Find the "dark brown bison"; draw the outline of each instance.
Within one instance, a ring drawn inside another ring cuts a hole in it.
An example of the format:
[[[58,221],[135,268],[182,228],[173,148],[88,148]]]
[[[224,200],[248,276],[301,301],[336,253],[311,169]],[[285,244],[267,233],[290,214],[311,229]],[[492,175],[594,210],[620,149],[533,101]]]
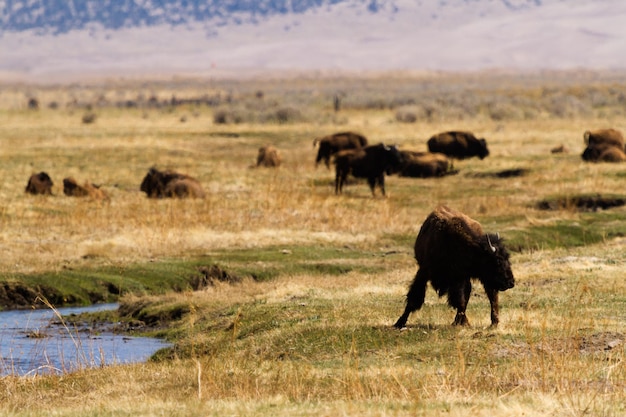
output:
[[[396,171],[400,162],[400,154],[396,146],[387,146],[382,143],[368,146],[359,149],[345,150],[340,152],[335,155],[334,162],[336,168],[335,189],[336,194],[340,194],[349,174],[357,178],[367,178],[367,181],[374,196],[376,184],[380,187],[383,197],[385,194],[384,178],[386,173],[390,173]]]
[[[269,167],[279,167],[282,161],[280,153],[274,146],[268,145],[259,148],[257,158],[257,162],[256,166]]]
[[[602,129],[591,131],[584,131],[584,142],[586,146],[607,145],[615,146],[624,150],[624,140],[623,136],[621,132],[615,129],[610,128],[608,129]]]
[[[316,159],[316,167],[323,160],[328,168],[330,168],[330,161],[331,157],[342,150],[364,148],[368,143],[367,139],[359,133],[349,132],[341,132],[320,138],[316,138],[313,142],[314,148],[318,142],[319,143],[319,147]]]
[[[583,160],[590,162],[622,162],[626,161],[626,155],[623,149],[619,147],[608,144],[601,144],[597,145],[588,145],[583,152],[581,156]]]
[[[25,188],[25,192],[31,194],[52,195],[51,189],[54,184],[50,177],[47,173],[42,171],[36,174],[31,175]]]
[[[514,287],[514,278],[509,260],[509,255],[498,235],[484,233],[480,224],[462,213],[441,205],[429,215],[421,227],[415,242],[414,251],[418,266],[418,270],[406,296],[406,307],[404,312],[393,326],[403,329],[411,312],[421,309],[425,298],[426,286],[429,281],[440,297],[447,294],[448,304],[457,310],[453,325],[469,325],[465,313],[471,292],[471,278],[477,279],[482,283],[491,305],[491,326],[497,326],[499,319],[498,293]]]
[[[63,191],[66,196],[79,197],[83,197],[88,196],[94,199],[101,200],[106,200],[110,197],[101,189],[99,185],[94,184],[87,181],[82,185],[79,185],[76,180],[72,177],[68,177],[62,180],[64,186]]]
[[[187,175],[178,173],[173,171],[160,171],[153,167],[149,171],[144,178],[140,186],[140,191],[145,192],[149,198],[183,198],[190,197],[203,198],[205,193],[200,183],[194,178]]]
[[[462,159],[478,156],[481,160],[490,155],[485,138],[477,139],[471,132],[457,131],[448,131],[434,135],[427,141],[427,145],[430,152],[437,153],[441,153],[453,158]]]
[[[454,170],[452,162],[446,155],[440,153],[418,152],[404,150],[400,151],[401,161],[397,174],[403,177],[415,177],[420,178],[435,177],[439,177],[452,174],[456,174],[458,171]]]
[[[602,130],[588,131],[584,132],[584,142],[586,147],[581,156],[583,160],[590,162],[622,162],[626,160],[626,155],[624,152],[624,139],[620,131],[613,129],[600,129]]]

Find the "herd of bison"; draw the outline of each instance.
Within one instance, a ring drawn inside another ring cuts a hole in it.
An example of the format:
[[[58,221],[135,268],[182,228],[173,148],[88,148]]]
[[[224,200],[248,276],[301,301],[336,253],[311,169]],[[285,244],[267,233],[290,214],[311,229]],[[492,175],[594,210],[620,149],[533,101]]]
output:
[[[479,223],[462,213],[445,206],[439,206],[429,215],[422,225],[414,245],[414,255],[419,267],[406,296],[406,308],[394,325],[398,329],[404,328],[410,314],[420,309],[424,302],[428,281],[440,297],[446,295],[448,304],[457,310],[454,325],[469,325],[465,313],[472,287],[471,278],[479,280],[483,286],[491,305],[491,325],[497,326],[499,319],[498,293],[513,287],[515,282],[509,259],[509,254],[499,235],[484,232]],[[428,152],[407,151],[383,144],[370,145],[364,136],[353,132],[341,132],[313,140],[313,146],[318,148],[315,164],[322,162],[330,169],[331,160],[335,167],[335,193],[340,195],[348,176],[366,179],[373,195],[377,186],[385,196],[384,176],[395,174],[406,177],[437,177],[456,173],[451,160],[475,157],[482,159],[489,155],[486,140],[466,131],[447,131],[432,136],[427,142]],[[202,198],[206,194],[197,178],[170,170],[161,171],[152,166],[141,183],[140,190],[150,198]],[[586,147],[581,156],[583,160],[593,162],[617,162],[626,161],[624,138],[620,131],[613,129],[585,131],[583,136]],[[106,193],[97,185],[87,182],[81,185],[72,177],[63,179],[63,193],[68,196],[88,196],[98,199],[108,199]],[[33,194],[52,195],[53,181],[47,173],[41,172],[30,176],[25,192]],[[256,166],[277,167],[282,163],[280,153],[273,145],[259,148]],[[551,152],[563,152],[565,147],[557,147]]]

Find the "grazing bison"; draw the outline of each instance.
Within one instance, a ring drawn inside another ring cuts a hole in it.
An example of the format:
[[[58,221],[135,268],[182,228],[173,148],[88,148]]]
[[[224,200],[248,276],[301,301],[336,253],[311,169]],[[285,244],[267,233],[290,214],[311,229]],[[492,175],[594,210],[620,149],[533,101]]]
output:
[[[47,173],[42,171],[36,174],[31,175],[25,188],[25,192],[31,194],[52,195],[51,189],[54,184],[50,177]]]
[[[280,153],[274,146],[268,145],[259,148],[257,158],[257,162],[256,166],[271,167],[279,167],[282,161]]]
[[[152,167],[144,178],[140,186],[140,191],[145,192],[149,198],[162,198],[166,197],[177,198],[193,197],[202,198],[206,195],[199,182],[194,178],[187,175],[178,173],[173,171],[160,171]]]
[[[367,178],[367,180],[373,195],[375,195],[375,188],[377,184],[380,188],[383,196],[385,195],[384,178],[385,174],[393,172],[397,170],[400,163],[400,154],[396,146],[387,146],[382,143],[368,146],[359,149],[345,150],[340,152],[335,155],[334,162],[336,169],[335,190],[336,194],[340,194],[349,174],[357,178]]]
[[[87,181],[82,185],[79,185],[76,180],[72,177],[68,177],[63,179],[63,191],[66,196],[79,197],[83,197],[88,196],[94,199],[101,200],[106,200],[110,197],[101,189],[99,185],[94,184]]]
[[[440,296],[447,295],[449,305],[457,310],[453,325],[469,325],[465,314],[466,308],[471,292],[471,278],[476,278],[482,283],[491,305],[491,326],[497,326],[499,318],[498,292],[514,287],[514,278],[509,260],[509,255],[498,235],[484,233],[480,224],[462,213],[441,205],[427,217],[418,234],[414,247],[415,258],[418,264],[418,270],[406,296],[406,307],[404,312],[393,326],[403,329],[411,312],[420,309],[424,302],[428,280]]]
[[[320,138],[316,138],[313,142],[314,148],[318,142],[319,143],[319,147],[316,159],[316,167],[323,159],[328,169],[330,167],[330,157],[343,150],[361,148],[367,146],[368,142],[364,136],[353,132],[347,132],[341,132]]]
[[[429,151],[435,153],[442,153],[452,158],[461,159],[470,158],[476,156],[482,159],[490,155],[485,138],[477,139],[472,133],[461,131],[447,131],[432,136],[427,142]]]
[[[602,129],[591,131],[584,131],[584,142],[586,146],[609,145],[614,146],[620,148],[624,151],[624,140],[623,136],[621,132],[615,129],[610,128],[608,129]]]
[[[452,162],[446,155],[439,153],[421,152],[407,151],[400,151],[401,161],[397,175],[404,177],[415,177],[420,178],[435,177],[439,177],[452,174],[456,174],[458,171],[454,170]]]

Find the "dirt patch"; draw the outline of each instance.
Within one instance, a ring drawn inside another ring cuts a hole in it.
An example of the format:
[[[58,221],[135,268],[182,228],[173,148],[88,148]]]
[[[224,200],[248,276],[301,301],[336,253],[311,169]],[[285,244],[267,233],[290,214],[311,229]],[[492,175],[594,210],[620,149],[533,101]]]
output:
[[[515,168],[513,169],[509,169],[493,172],[487,172],[471,174],[469,176],[477,178],[506,178],[521,177],[527,175],[531,170],[524,168]]]
[[[586,336],[582,338],[579,347],[579,351],[586,353],[594,353],[612,350],[624,345],[626,341],[626,335],[615,332],[602,332]]]
[[[210,266],[203,266],[198,268],[200,275],[193,275],[189,281],[191,286],[195,291],[200,290],[209,286],[214,286],[216,282],[221,282],[231,284],[242,282],[242,278],[223,269],[217,265],[212,265]]]
[[[75,297],[64,295],[52,288],[39,286],[30,287],[18,282],[5,282],[0,284],[0,308],[7,310],[23,309],[36,307],[37,308],[43,307],[42,299],[45,299],[53,305],[70,305],[79,301]]]
[[[626,197],[620,196],[603,196],[601,194],[590,196],[589,195],[556,197],[549,199],[544,199],[537,203],[536,207],[541,210],[567,210],[590,211],[604,210],[616,207],[624,206],[626,203]]]

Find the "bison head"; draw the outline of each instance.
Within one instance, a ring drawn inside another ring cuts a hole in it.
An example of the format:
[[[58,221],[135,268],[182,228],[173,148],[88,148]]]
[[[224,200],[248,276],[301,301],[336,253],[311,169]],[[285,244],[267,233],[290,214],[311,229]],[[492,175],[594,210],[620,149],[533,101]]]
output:
[[[503,243],[502,239],[496,234],[484,234],[479,241],[482,257],[482,261],[480,266],[481,270],[478,274],[483,284],[487,287],[493,288],[500,291],[504,291],[514,287],[515,282],[509,259],[509,254]]]
[[[489,150],[488,150],[486,141],[484,138],[480,138],[482,139],[479,139],[479,151],[478,155],[481,160],[488,156],[489,156]]]
[[[145,192],[148,197],[163,197],[164,190],[165,184],[164,177],[163,173],[159,171],[153,167],[149,171],[144,178],[140,186],[140,191]]]

